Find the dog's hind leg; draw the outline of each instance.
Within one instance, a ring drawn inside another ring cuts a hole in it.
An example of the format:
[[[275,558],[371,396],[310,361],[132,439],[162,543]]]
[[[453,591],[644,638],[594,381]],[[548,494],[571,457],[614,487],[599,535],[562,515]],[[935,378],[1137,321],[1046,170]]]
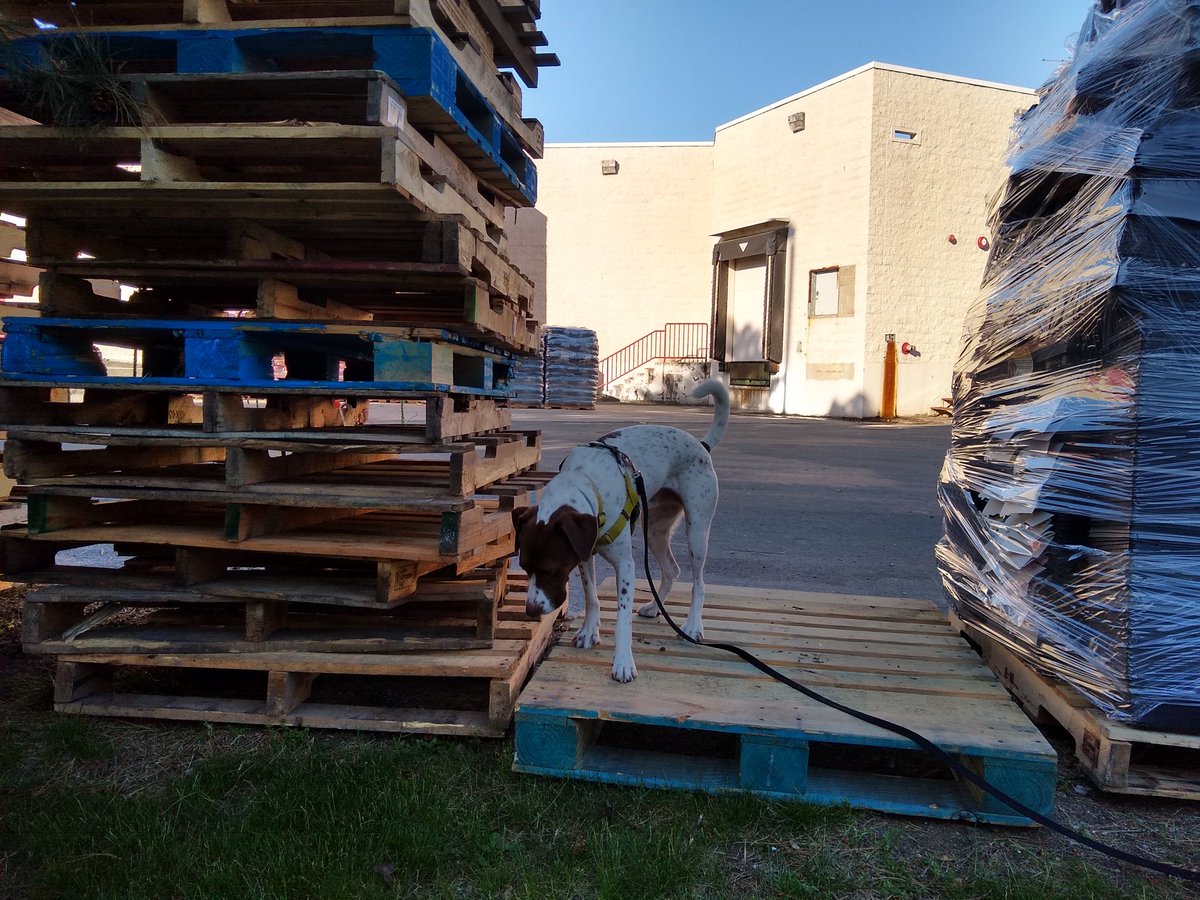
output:
[[[595,572],[595,558],[591,557],[579,564],[578,568],[584,592],[585,606],[584,621],[573,637],[574,646],[586,649],[596,646],[600,643],[599,615],[600,611]]]
[[[688,617],[680,629],[697,641],[703,639],[702,613],[705,589],[704,572],[710,535],[711,524],[716,511],[717,489],[715,474],[710,478],[698,484],[685,503],[685,529],[691,564],[692,584],[691,602]]]
[[[682,511],[682,505],[672,500],[665,502],[660,499],[651,504],[647,531],[650,551],[658,563],[661,573],[658,588],[659,597],[665,602],[673,586],[681,571],[672,551],[671,544],[672,537]],[[658,605],[652,599],[637,609],[638,615],[649,618],[653,618],[659,615]]]

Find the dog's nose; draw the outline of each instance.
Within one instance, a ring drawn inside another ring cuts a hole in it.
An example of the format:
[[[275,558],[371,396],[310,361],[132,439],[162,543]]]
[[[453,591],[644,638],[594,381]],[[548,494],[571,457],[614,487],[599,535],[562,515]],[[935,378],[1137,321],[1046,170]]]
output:
[[[540,603],[532,599],[526,601],[525,610],[528,617],[536,619],[540,618],[544,615],[545,611]]]

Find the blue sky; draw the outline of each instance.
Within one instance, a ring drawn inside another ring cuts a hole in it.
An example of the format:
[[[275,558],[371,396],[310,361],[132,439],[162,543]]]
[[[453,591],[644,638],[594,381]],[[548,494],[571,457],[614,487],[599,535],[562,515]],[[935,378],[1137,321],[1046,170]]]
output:
[[[548,142],[712,140],[715,127],[873,60],[1026,87],[1039,87],[1067,55],[1069,46],[1092,5],[1090,0],[543,0],[540,26],[564,65],[542,70],[539,88],[525,90],[525,114],[542,120]]]

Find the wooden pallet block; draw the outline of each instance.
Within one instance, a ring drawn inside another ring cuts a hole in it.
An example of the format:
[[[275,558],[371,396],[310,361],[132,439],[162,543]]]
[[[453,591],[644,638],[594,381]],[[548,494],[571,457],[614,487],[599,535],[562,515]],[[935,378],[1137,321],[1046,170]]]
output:
[[[1080,767],[1101,790],[1114,793],[1200,800],[1200,735],[1175,734],[1125,725],[1106,718],[1093,704],[1064,682],[1039,672],[978,629],[963,621],[951,612],[952,625],[967,636],[978,648],[982,659],[1003,683],[1035,722],[1053,722],[1071,734]]]
[[[1032,823],[970,785],[956,780],[903,739],[806,699],[728,654],[683,643],[659,620],[637,619],[634,629],[638,679],[624,686],[611,680],[611,645],[584,651],[562,642],[523,692],[516,712],[516,771],[580,779],[717,792],[736,791],[824,804],[845,804],[893,813],[1014,825]],[[706,639],[740,644],[791,676],[844,704],[899,722],[930,738],[996,785],[1042,813],[1053,808],[1056,763],[1054,751],[930,602],[708,586],[705,613]],[[686,614],[686,589],[674,593],[668,606],[680,622]],[[612,622],[615,601],[605,592],[603,621]]]
[[[493,649],[385,654],[273,653],[241,654],[91,654],[58,660],[53,708],[61,713],[254,725],[282,725],[376,731],[497,737],[505,734],[520,689],[552,638],[556,615],[535,622],[524,619],[523,596],[510,597],[500,609],[500,628],[520,636],[495,642]],[[154,676],[176,679],[179,683],[158,684]]]
[[[261,652],[390,653],[413,650],[489,649],[497,636],[496,610],[506,588],[505,569],[480,570],[458,579],[425,579],[403,605],[384,612],[302,602],[303,594],[270,601],[234,598],[195,589],[128,589],[117,578],[107,583],[102,574],[87,586],[57,586],[33,590],[26,597],[22,615],[22,648],[30,654],[77,655],[83,653],[257,653]]]

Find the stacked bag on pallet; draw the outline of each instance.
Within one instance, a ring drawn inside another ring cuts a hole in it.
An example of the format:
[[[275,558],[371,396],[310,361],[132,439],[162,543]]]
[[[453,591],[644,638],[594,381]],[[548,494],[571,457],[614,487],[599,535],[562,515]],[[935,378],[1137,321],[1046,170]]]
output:
[[[598,340],[595,332],[587,328],[554,326],[544,329],[543,350],[545,361],[545,401],[548,406],[564,406],[592,409],[600,386]]]
[[[520,357],[510,369],[508,387],[512,401],[517,405],[528,406],[542,406],[545,399],[545,371],[544,336],[539,343],[539,349],[535,355]]]
[[[939,486],[946,533],[936,550],[943,582],[957,613],[970,629],[1069,684],[1114,720],[1171,731],[1200,732],[1200,359],[1200,5],[1191,0],[1100,0],[1085,22],[1072,59],[1041,91],[1038,105],[1022,116],[1010,157],[1011,175],[991,223],[994,239],[978,305],[969,318],[965,346],[955,371],[953,434]]]

